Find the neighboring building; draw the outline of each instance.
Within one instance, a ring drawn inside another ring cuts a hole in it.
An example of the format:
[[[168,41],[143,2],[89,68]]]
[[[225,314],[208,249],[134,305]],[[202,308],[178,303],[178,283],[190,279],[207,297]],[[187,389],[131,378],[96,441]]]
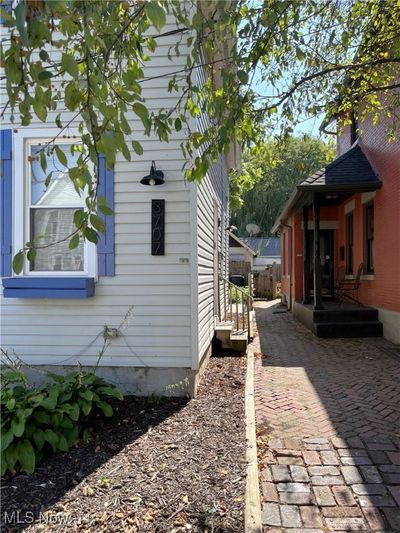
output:
[[[229,271],[230,275],[240,275],[247,276],[253,269],[257,253],[250,248],[244,241],[231,232],[229,232]]]
[[[243,238],[243,240],[257,255],[254,261],[253,270],[258,271],[264,270],[266,267],[275,263],[279,265],[281,261],[280,254],[280,237],[266,237],[258,238],[252,237],[250,238]]]
[[[112,170],[106,168],[104,158],[99,159],[101,192],[114,210],[114,215],[106,218],[107,232],[97,247],[87,242],[72,251],[63,243],[41,251],[33,265],[26,265],[22,275],[14,275],[11,268],[12,257],[34,236],[49,242],[69,232],[70,215],[81,205],[81,199],[67,186],[61,171],[53,177],[54,184],[45,192],[37,175],[33,176],[28,159],[37,144],[51,139],[58,131],[50,122],[42,123],[35,117],[29,127],[16,127],[7,112],[2,122],[1,141],[2,168],[1,189],[2,255],[1,264],[4,292],[1,299],[1,346],[12,350],[30,366],[62,372],[79,363],[85,367],[92,367],[96,362],[103,340],[103,325],[116,329],[132,305],[134,310],[123,331],[118,332],[100,362],[99,374],[116,383],[122,390],[138,394],[157,393],[194,394],[200,373],[210,353],[218,311],[221,302],[219,278],[228,276],[228,176],[226,159],[221,156],[201,184],[185,182],[182,169],[185,162],[180,145],[184,138],[184,130],[173,135],[169,143],[161,143],[155,136],[138,138],[144,149],[143,157],[132,154],[132,163],[119,156]],[[179,37],[170,35],[162,39],[155,53],[159,57],[145,65],[145,75],[155,79],[142,90],[148,105],[154,109],[167,105],[173,108],[180,94],[167,92],[168,78],[157,76],[161,67],[165,75],[186,66],[185,52],[171,62],[167,56]],[[165,175],[165,184],[158,186],[146,186],[139,182],[148,172],[153,159]],[[69,131],[70,137],[59,142],[68,154],[69,144],[75,142],[76,122],[72,122]],[[208,117],[201,116],[197,122],[193,121],[192,129],[208,127]],[[140,120],[129,114],[132,131],[142,131]],[[205,74],[199,67],[197,84],[204,82]],[[62,117],[65,124],[73,116],[66,111]],[[173,30],[175,26],[171,21],[164,31]],[[159,231],[154,233],[154,223]]]
[[[383,332],[384,336],[395,342],[400,343],[400,139],[389,143],[386,133],[388,125],[384,118],[377,126],[369,118],[358,127],[356,123],[344,128],[337,139],[337,158],[323,169],[299,184],[280,214],[272,231],[280,233],[282,241],[282,292],[285,300],[295,315],[321,336],[356,336],[379,335]],[[342,273],[348,281],[354,279],[361,263],[363,272],[356,298],[364,307],[337,306],[334,310],[330,301],[335,297],[335,284]]]

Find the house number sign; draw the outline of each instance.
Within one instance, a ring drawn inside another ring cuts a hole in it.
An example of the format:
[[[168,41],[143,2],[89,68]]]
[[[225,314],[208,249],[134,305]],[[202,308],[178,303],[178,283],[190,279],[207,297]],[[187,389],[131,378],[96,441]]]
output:
[[[152,228],[151,255],[165,255],[165,199],[158,200],[152,199]]]

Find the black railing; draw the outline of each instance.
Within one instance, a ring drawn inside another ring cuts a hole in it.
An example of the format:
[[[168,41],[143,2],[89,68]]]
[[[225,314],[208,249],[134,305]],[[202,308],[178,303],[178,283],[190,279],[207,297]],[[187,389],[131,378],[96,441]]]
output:
[[[232,322],[233,324],[234,333],[246,333],[250,342],[251,333],[250,320],[250,315],[253,305],[253,282],[251,272],[248,276],[248,287],[239,287],[233,283],[227,278],[220,276],[220,292],[219,321]]]

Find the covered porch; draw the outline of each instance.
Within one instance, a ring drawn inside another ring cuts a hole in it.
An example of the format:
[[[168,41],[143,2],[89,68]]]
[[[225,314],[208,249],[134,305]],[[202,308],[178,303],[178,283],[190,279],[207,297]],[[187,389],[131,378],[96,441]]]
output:
[[[326,337],[373,336],[382,335],[382,326],[378,319],[378,310],[358,304],[357,294],[351,303],[346,301],[337,302],[338,279],[355,279],[358,271],[362,272],[363,264],[350,265],[351,246],[356,245],[360,248],[363,243],[358,241],[363,237],[357,234],[358,243],[348,242],[345,211],[344,206],[354,203],[354,198],[373,194],[382,184],[357,142],[351,149],[311,177],[309,177],[298,186],[274,227],[289,230],[290,249],[288,254],[290,258],[290,264],[288,268],[290,293],[288,302],[295,316],[317,335]]]

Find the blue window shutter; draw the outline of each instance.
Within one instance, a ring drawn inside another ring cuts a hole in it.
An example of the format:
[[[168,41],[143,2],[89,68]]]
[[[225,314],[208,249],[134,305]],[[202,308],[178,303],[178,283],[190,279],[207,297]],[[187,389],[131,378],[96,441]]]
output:
[[[0,178],[0,200],[1,216],[0,221],[1,223],[0,230],[1,260],[0,267],[0,277],[12,276],[12,208],[13,204],[12,183],[12,130],[0,130],[1,162],[2,174]]]
[[[98,276],[115,276],[115,270],[114,235],[114,215],[105,216],[99,213],[106,225],[106,234],[100,234],[100,238],[97,245],[98,263]],[[98,170],[99,182],[98,195],[105,197],[106,200],[109,207],[114,210],[114,169],[108,169],[106,165],[106,160],[104,156],[100,156],[98,160]]]

